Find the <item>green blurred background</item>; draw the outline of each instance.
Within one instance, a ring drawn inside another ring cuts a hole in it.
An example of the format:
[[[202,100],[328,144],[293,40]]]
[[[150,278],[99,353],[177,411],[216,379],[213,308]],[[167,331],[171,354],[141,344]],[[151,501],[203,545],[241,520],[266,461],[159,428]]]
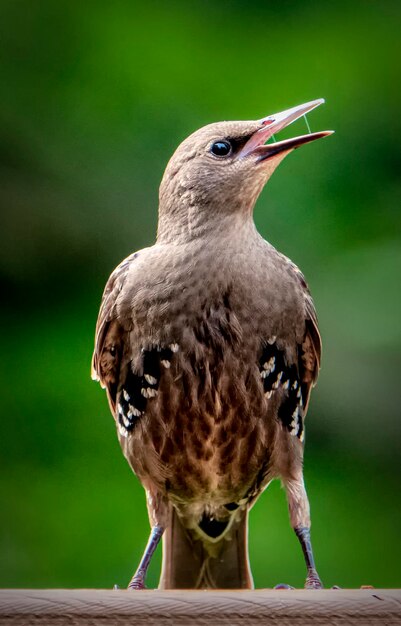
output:
[[[147,540],[148,522],[143,491],[121,454],[103,390],[88,377],[94,330],[103,285],[114,266],[132,251],[152,243],[155,235],[158,185],[168,159],[178,143],[197,127],[216,120],[257,118],[321,96],[328,102],[308,117],[312,130],[336,128],[336,136],[294,152],[280,167],[259,200],[254,217],[262,234],[304,269],[314,295],[324,342],[323,367],[308,417],[305,473],[311,503],[316,557],[324,584],[400,586],[400,348],[401,343],[400,72],[401,3],[393,1],[303,2],[204,1],[177,2],[1,0],[0,7],[0,138],[1,222],[0,275],[3,305],[1,311],[1,454],[0,585],[23,587],[110,587],[115,583],[126,584]],[[304,575],[302,553],[289,526],[284,493],[278,484],[273,484],[251,512],[250,549],[256,585],[263,588],[283,581],[302,587]],[[160,554],[151,567],[149,585],[157,584]],[[306,132],[302,119],[289,132]]]

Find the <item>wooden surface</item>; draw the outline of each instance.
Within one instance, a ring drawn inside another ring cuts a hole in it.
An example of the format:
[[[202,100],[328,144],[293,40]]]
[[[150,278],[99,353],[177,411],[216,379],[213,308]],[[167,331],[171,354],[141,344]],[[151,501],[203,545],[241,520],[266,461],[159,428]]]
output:
[[[401,590],[266,590],[244,591],[182,591],[70,590],[0,590],[0,625],[29,625],[33,624],[65,626],[100,625],[185,625],[233,626],[266,625],[294,626],[312,624],[323,626],[327,624],[343,626],[347,624],[391,626],[401,624]]]

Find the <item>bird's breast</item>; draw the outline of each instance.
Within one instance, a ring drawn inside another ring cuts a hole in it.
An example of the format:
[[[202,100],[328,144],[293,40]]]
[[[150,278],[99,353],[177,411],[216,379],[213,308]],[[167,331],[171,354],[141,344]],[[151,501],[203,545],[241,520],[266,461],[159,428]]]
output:
[[[231,502],[241,498],[252,483],[266,455],[269,433],[274,427],[274,421],[266,420],[266,405],[255,353],[251,355],[253,348],[243,341],[227,319],[201,324],[194,328],[191,341],[185,336],[179,341],[163,346],[154,346],[142,352],[143,368],[141,372],[128,371],[118,407],[118,422],[123,449],[134,470],[144,482],[149,479],[178,500],[206,500],[223,502]]]
[[[129,303],[135,310],[130,336],[129,352],[132,358],[123,374],[123,384],[117,407],[117,418],[123,449],[134,470],[145,484],[147,479],[177,499],[221,499],[229,502],[242,497],[267,461],[277,427],[278,392],[266,400],[259,362],[262,344],[280,333],[282,324],[291,329],[286,317],[287,311],[293,310],[292,291],[278,299],[268,277],[255,286],[246,272],[237,271],[233,281],[223,262],[221,273],[216,267],[212,276],[199,273],[195,281],[177,273],[174,279],[155,287],[141,290],[136,297],[142,300]]]

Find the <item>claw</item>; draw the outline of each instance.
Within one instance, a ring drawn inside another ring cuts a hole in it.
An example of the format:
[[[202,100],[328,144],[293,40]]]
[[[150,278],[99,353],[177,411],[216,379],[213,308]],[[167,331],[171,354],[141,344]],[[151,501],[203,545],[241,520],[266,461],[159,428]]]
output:
[[[146,589],[144,582],[142,578],[133,578],[129,584],[128,587],[128,589],[139,590]]]
[[[292,590],[295,588],[287,584],[281,583],[279,584],[277,584],[274,588],[275,590],[280,589]]]
[[[313,571],[308,574],[305,584],[305,588],[308,589],[323,589],[323,585],[316,571]]]
[[[121,587],[117,584],[114,584],[113,586],[113,590],[119,590],[120,588]]]

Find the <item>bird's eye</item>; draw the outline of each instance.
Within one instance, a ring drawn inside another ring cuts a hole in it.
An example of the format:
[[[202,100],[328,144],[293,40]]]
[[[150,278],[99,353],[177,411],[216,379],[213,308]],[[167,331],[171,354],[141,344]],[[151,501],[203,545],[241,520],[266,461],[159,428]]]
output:
[[[222,157],[228,156],[231,152],[231,145],[228,141],[224,140],[214,142],[211,146],[210,151],[211,151],[213,155],[217,156]]]

